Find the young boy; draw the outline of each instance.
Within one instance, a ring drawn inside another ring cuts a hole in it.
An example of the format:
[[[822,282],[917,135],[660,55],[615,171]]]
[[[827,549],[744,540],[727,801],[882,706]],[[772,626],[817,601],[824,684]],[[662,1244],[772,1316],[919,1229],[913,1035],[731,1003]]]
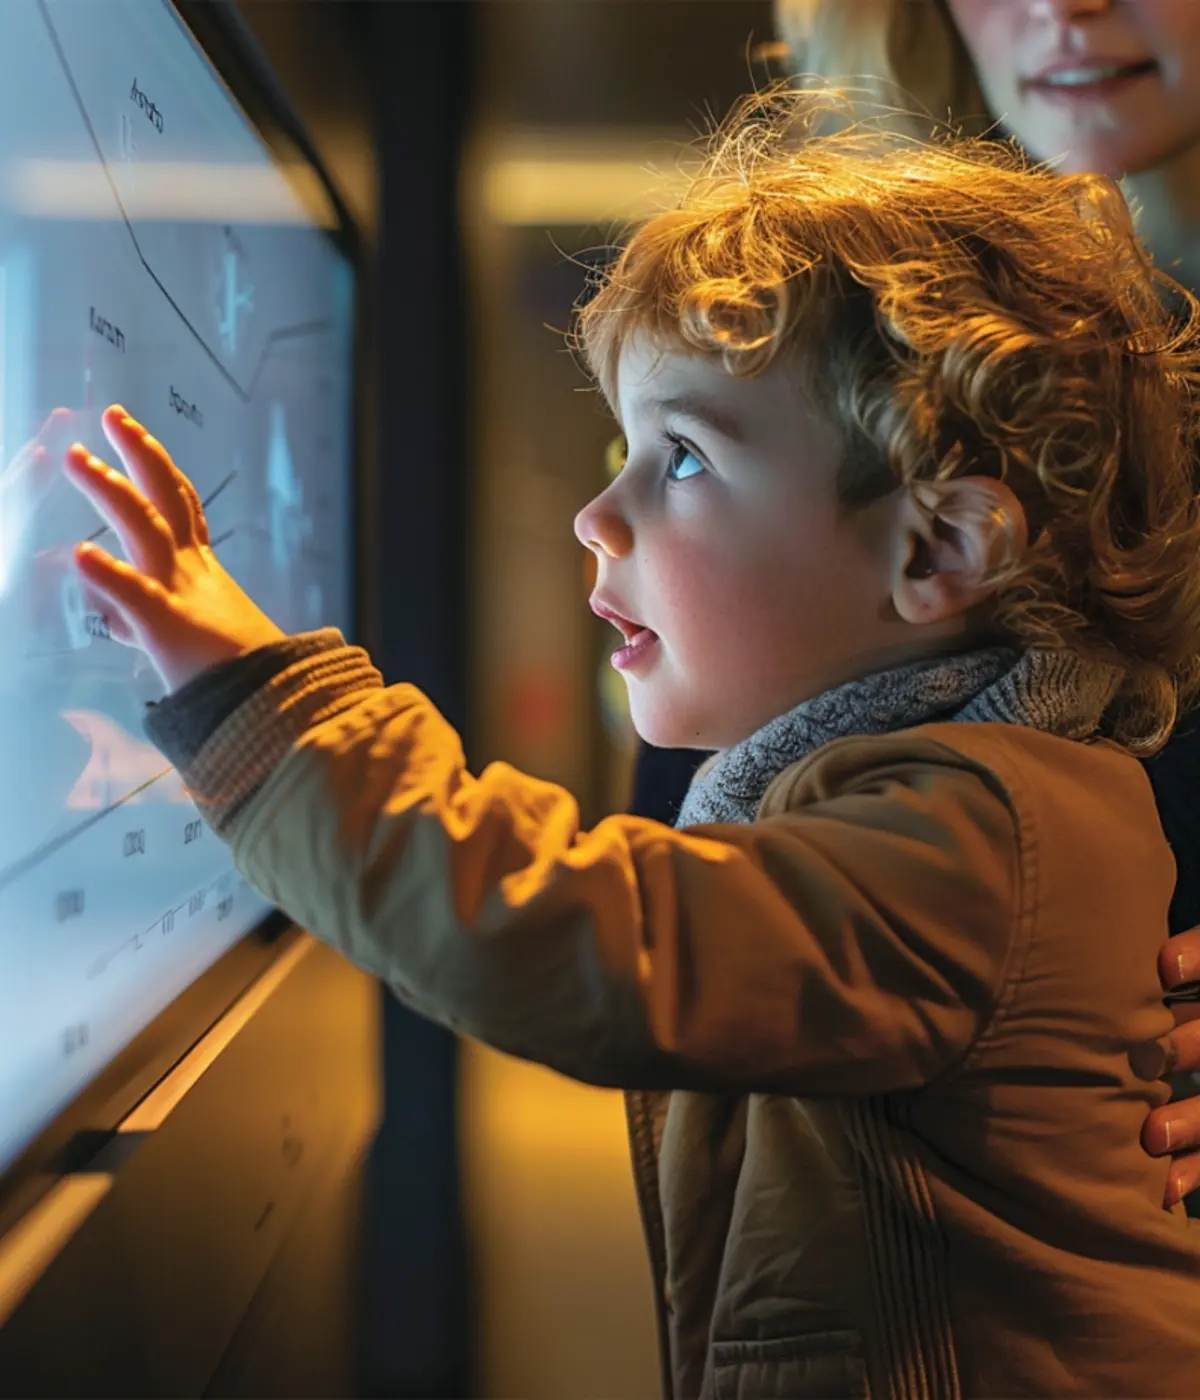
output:
[[[599,564],[593,608],[624,633],[617,653],[639,732],[656,744],[719,749],[692,787],[676,830],[621,816],[582,832],[569,794],[499,764],[471,777],[454,733],[414,687],[384,688],[366,656],[331,631],[284,639],[212,556],[198,497],[159,444],[116,407],[104,422],[128,478],[74,447],[67,471],[115,527],[130,563],[81,545],[78,565],[122,636],[147,650],[173,693],[147,723],[250,881],[297,919],[443,1024],[586,1081],[628,1089],[635,1167],[658,1290],[666,1393],[678,1397],[1182,1396],[1195,1393],[1200,1363],[1200,1251],[1183,1215],[1161,1209],[1166,1171],[1139,1148],[1141,1120],[1166,1090],[1138,1076],[1130,1051],[1169,1029],[1154,973],[1174,872],[1137,753],[1152,750],[1198,687],[1200,536],[1189,461],[1200,425],[1196,334],[1171,325],[1117,195],[1105,181],[1038,173],[991,147],[891,145],[860,131],[789,145],[790,104],[766,116],[761,100],[725,132],[686,201],[642,227],[581,315],[580,343],[628,439],[626,467],[575,523]]]

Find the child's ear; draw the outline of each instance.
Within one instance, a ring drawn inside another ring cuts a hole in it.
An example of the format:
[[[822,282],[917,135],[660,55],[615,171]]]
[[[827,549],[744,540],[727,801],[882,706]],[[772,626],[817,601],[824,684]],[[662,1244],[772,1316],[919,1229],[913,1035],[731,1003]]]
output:
[[[892,592],[894,606],[902,620],[917,625],[935,624],[966,613],[984,601],[997,587],[996,573],[1023,553],[1027,544],[1027,524],[1024,509],[1013,491],[1001,481],[983,477],[965,477],[937,483],[918,483],[899,500],[898,545]]]

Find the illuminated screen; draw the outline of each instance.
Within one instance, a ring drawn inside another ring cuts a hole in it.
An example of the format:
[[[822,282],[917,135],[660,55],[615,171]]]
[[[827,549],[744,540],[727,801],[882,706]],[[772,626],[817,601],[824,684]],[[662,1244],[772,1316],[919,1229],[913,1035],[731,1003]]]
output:
[[[107,636],[103,616],[89,610],[70,563],[71,546],[87,535],[120,552],[89,504],[61,476],[62,452],[76,438],[116,465],[99,425],[101,410],[118,401],[159,436],[205,500],[215,552],[285,631],[349,623],[351,353],[353,272],[329,235],[328,197],[308,166],[280,164],[248,120],[166,0],[2,0],[0,7],[0,1172],[126,1043],[270,910],[236,875],[225,849],[201,823],[178,778],[143,735],[144,704],[163,693],[149,662]]]

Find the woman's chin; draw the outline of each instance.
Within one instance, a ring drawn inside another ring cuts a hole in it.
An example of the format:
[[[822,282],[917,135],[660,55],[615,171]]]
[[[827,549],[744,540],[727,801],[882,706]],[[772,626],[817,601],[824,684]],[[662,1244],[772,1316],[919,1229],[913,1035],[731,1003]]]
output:
[[[1143,139],[1131,139],[1128,131],[1115,129],[1110,132],[1063,134],[1056,140],[1031,141],[1027,146],[1037,159],[1050,161],[1055,169],[1065,175],[1094,174],[1117,180],[1140,174],[1167,164],[1179,152],[1170,143],[1146,133]]]

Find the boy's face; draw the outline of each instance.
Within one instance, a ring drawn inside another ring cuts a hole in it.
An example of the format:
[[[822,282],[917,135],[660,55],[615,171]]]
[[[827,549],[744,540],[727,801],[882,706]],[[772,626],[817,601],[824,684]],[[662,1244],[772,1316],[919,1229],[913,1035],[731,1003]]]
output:
[[[1135,5],[1108,0],[949,0],[950,10],[973,60],[991,110],[1037,159],[1064,159],[1063,169],[1121,176],[1164,164],[1200,140],[1200,3],[1196,0],[1139,0]]]
[[[613,655],[627,683],[635,728],[650,743],[672,747],[719,748],[733,744],[802,700],[865,671],[900,631],[889,603],[891,568],[887,502],[851,514],[840,511],[834,487],[842,449],[831,424],[805,399],[794,364],[778,364],[752,380],[734,380],[709,358],[669,353],[660,358],[646,341],[637,338],[620,356],[617,411],[627,439],[628,461],[617,479],[576,517],[576,535],[598,558],[598,580],[591,604],[633,640]]]

